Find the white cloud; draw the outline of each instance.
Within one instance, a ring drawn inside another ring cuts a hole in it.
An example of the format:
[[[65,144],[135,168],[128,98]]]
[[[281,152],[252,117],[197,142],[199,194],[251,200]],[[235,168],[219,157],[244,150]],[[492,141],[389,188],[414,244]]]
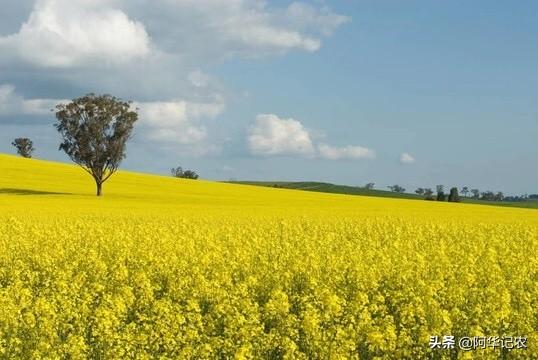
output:
[[[16,93],[14,86],[9,84],[2,84],[0,87],[0,116],[11,115],[43,115],[50,114],[50,111],[58,104],[67,100],[53,99],[27,99]]]
[[[300,2],[293,2],[288,7],[286,11],[286,16],[289,22],[296,25],[296,27],[308,30],[308,29],[313,27],[319,30],[319,32],[325,36],[330,36],[336,29],[350,20],[348,17],[333,13],[326,5],[320,8],[317,8],[309,4]]]
[[[255,155],[298,155],[312,157],[317,157],[330,160],[353,159],[371,159],[376,156],[373,150],[359,146],[354,146],[336,147],[326,144],[322,144],[315,146],[312,140],[311,131],[305,128],[300,121],[293,119],[283,119],[273,114],[259,114],[254,124],[250,129],[247,140],[251,153]]]
[[[318,146],[320,157],[331,160],[350,159],[371,159],[375,157],[375,154],[373,150],[364,147],[358,146],[354,146],[336,147],[325,144],[322,144]]]
[[[400,157],[400,162],[403,164],[412,164],[416,161],[414,157],[408,153],[402,153]]]
[[[133,102],[132,107],[138,109],[139,115],[139,121],[137,125],[144,129],[143,135],[148,138],[165,142],[185,145],[201,143],[207,136],[207,130],[200,120],[215,118],[223,112],[225,107],[224,99],[220,96],[215,96],[211,101],[201,102],[194,102],[182,100],[163,102]],[[17,115],[50,115],[57,104],[68,102],[70,100],[52,99],[27,99],[17,93],[15,87],[9,84],[2,84],[0,88],[0,116]]]
[[[199,70],[191,71],[188,75],[188,79],[191,84],[196,88],[203,88],[207,87],[211,80],[211,77],[207,74],[206,74]]]
[[[309,133],[298,120],[290,119],[282,119],[273,114],[259,114],[256,118],[255,124],[250,128],[248,138],[248,144],[250,149],[253,154],[262,155],[291,155],[295,154],[306,155],[311,155],[316,153]]]
[[[199,122],[201,119],[214,118],[223,112],[225,106],[224,101],[221,97],[216,97],[212,102],[200,103],[181,100],[165,102],[134,102],[132,106],[138,108],[139,114],[139,125],[145,129],[146,136],[151,139],[178,144],[194,144],[199,143],[206,139],[207,135],[207,130],[205,126]]]
[[[68,67],[86,64],[96,65],[122,63],[130,60],[148,55],[150,46],[150,41],[143,25],[130,19],[125,13],[112,7],[115,1],[107,0],[37,0],[28,19],[21,27],[18,33],[0,38],[0,51],[5,52],[15,52],[24,60],[36,66],[61,67]]]
[[[149,31],[156,42],[169,53],[177,53],[184,57],[207,58],[211,60],[235,56],[243,56],[254,57],[272,54],[279,54],[290,50],[317,51],[321,46],[323,37],[329,36],[340,26],[349,20],[348,17],[336,14],[326,7],[316,7],[302,3],[294,2],[286,8],[270,6],[268,1],[262,0],[180,0],[161,2],[157,5],[147,0],[140,0],[128,7],[147,21]]]
[[[348,17],[333,13],[327,6],[317,7],[296,1],[286,8],[270,6],[268,1],[260,0],[36,0],[32,12],[17,32],[7,36],[0,36],[0,52],[5,60],[9,55],[12,61],[20,59],[35,66],[64,67],[88,66],[97,68],[105,65],[126,63],[136,59],[166,55],[178,56],[183,62],[204,63],[235,56],[257,57],[267,55],[284,53],[290,50],[316,51],[321,47],[323,38],[329,36],[340,26],[349,21]]]

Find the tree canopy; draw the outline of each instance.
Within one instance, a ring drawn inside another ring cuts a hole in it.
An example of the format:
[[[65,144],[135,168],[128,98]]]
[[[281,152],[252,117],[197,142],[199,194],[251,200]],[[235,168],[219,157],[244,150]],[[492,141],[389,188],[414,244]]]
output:
[[[96,183],[98,196],[102,195],[102,184],[116,172],[121,162],[125,158],[126,142],[131,137],[134,125],[138,118],[137,112],[131,109],[131,103],[109,95],[101,95],[90,94],[78,98],[67,104],[59,104],[56,108],[56,114],[57,122],[55,126],[61,135],[63,140],[59,148],[65,152],[73,162],[79,165],[93,177]]]
[[[199,178],[199,176],[195,171],[191,170],[183,170],[181,166],[176,168],[172,168],[171,171],[172,176],[179,178],[191,179],[195,180]]]
[[[34,150],[33,143],[29,138],[16,138],[12,143],[12,144],[16,149],[18,154],[26,158],[31,158]]]

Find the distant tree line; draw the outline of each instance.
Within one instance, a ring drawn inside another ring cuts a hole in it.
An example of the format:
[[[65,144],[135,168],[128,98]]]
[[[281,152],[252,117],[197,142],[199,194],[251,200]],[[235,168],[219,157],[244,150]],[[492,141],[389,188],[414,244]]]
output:
[[[434,197],[433,191],[429,188],[418,188],[414,191],[419,195],[424,196],[426,200],[431,200],[455,202],[461,201],[460,194],[461,192],[462,197],[475,200],[489,201],[502,202],[500,201],[512,202],[516,202],[532,200],[538,200],[538,194],[515,196],[505,196],[503,192],[499,191],[495,192],[491,191],[481,191],[478,189],[469,189],[469,187],[463,187],[458,191],[457,187],[452,187],[448,196],[445,194],[443,185],[436,185],[436,196]]]
[[[517,202],[533,200],[538,200],[538,194],[515,196],[505,196],[503,192],[499,191],[481,191],[475,188],[471,189],[466,186],[459,188],[453,186],[447,194],[444,185],[436,185],[435,191],[430,188],[426,188],[420,187],[415,190],[415,193],[420,196],[423,196],[425,200],[436,201],[461,202],[463,198],[486,201],[499,202],[503,201],[510,202]],[[405,193],[405,188],[399,185],[392,185],[387,188],[394,193]],[[372,187],[367,186],[374,183],[370,183],[360,188],[367,189],[372,189]]]
[[[502,201],[511,202],[515,202],[533,200],[538,200],[538,194],[515,196],[505,196],[503,192],[484,191],[474,188],[472,189],[467,186],[463,186],[460,190],[456,187],[452,187],[448,193],[446,194],[444,185],[436,185],[435,191],[430,188],[424,188],[420,187],[415,190],[415,193],[420,196],[423,196],[425,200],[436,201],[461,202],[462,198],[487,201],[494,201],[498,202]],[[399,193],[405,193],[406,189],[397,184],[386,187],[392,192]],[[371,182],[359,187],[359,188],[367,190],[373,190],[375,186],[375,183]]]
[[[503,201],[514,202],[530,201],[534,201],[538,200],[538,194],[529,194],[531,195],[524,194],[526,195],[514,196],[506,196]]]

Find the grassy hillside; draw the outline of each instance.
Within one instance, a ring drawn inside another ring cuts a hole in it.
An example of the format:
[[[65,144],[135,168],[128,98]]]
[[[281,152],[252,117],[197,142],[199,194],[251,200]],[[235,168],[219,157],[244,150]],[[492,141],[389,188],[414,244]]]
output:
[[[353,195],[380,197],[415,200],[424,200],[424,197],[408,193],[397,193],[389,191],[374,189],[371,190],[358,187],[319,182],[274,182],[252,181],[236,181],[230,183],[254,185],[258,186],[279,188],[309,191],[327,193]],[[461,197],[462,202],[472,204],[495,206],[517,207],[524,208],[538,208],[538,201],[508,202],[497,202],[478,200]]]
[[[329,183],[319,182],[274,182],[252,181],[240,181],[231,183],[254,185],[256,186],[275,187],[289,189],[338,194],[355,195],[406,199],[423,199],[417,195],[404,193],[396,193],[388,191],[373,189],[371,190],[357,187],[341,185],[337,185]]]

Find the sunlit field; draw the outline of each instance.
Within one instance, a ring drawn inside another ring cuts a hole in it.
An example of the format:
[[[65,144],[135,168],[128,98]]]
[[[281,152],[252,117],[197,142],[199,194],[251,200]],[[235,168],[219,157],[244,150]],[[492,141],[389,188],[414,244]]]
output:
[[[314,193],[119,172],[104,185],[104,197],[96,198],[93,179],[77,166],[0,155],[0,358],[145,359],[367,359],[538,358],[538,214],[537,210]],[[484,350],[430,349],[431,336],[442,336],[526,337],[528,349],[501,350],[490,347]]]

